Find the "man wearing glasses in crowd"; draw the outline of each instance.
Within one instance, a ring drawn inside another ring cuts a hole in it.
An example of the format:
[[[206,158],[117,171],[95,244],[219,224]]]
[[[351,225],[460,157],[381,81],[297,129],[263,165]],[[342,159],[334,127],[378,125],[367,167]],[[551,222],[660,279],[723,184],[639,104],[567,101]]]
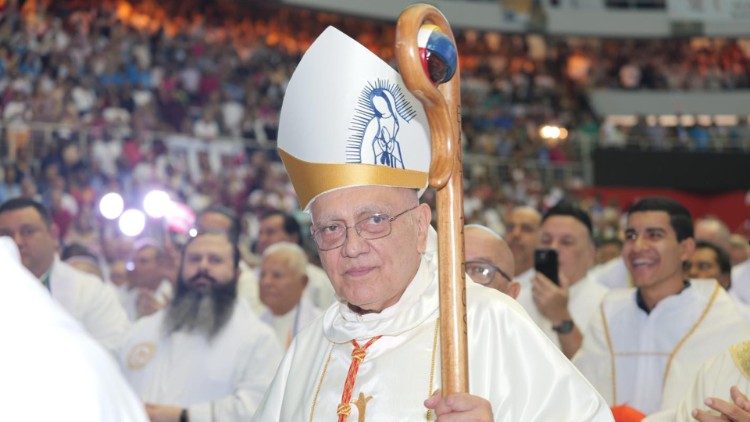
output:
[[[514,258],[511,250],[503,238],[488,227],[476,224],[466,225],[464,230],[465,252],[465,271],[474,282],[500,291],[515,299],[520,291],[520,284],[514,281],[511,275],[514,274]]]

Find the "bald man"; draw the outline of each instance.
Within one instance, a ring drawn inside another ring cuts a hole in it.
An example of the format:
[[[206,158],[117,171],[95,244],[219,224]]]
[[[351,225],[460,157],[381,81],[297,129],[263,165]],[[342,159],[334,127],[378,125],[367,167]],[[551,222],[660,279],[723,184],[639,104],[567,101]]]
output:
[[[484,226],[472,224],[466,226],[464,231],[465,249],[465,259],[466,271],[472,280],[487,287],[493,288],[515,299],[520,291],[520,283],[513,281],[514,267],[514,256],[504,239],[492,230]]]
[[[730,239],[731,233],[725,223],[718,218],[709,216],[696,221],[694,230],[696,241],[706,241],[718,246],[727,252],[730,247]]]

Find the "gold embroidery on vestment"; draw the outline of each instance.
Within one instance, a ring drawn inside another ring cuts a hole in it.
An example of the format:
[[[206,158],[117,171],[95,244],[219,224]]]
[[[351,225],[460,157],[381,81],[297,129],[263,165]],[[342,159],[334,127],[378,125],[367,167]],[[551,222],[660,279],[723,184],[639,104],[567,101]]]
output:
[[[750,380],[750,341],[746,341],[741,343],[736,344],[730,347],[730,353],[734,362],[739,370],[746,378]]]

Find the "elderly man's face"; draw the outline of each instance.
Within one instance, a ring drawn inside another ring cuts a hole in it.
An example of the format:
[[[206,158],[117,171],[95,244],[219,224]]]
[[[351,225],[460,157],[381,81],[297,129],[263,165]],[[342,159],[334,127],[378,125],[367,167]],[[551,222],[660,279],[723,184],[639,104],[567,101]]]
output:
[[[488,283],[484,284],[481,279],[483,274],[478,274],[475,276],[469,274],[474,280],[483,284],[488,287],[494,288],[514,298],[516,298],[520,290],[520,284],[512,280],[514,272],[514,259],[511,251],[504,240],[481,229],[470,227],[465,230],[465,262],[470,263],[477,263],[488,264],[500,270],[489,271],[492,275]],[[471,269],[467,263],[467,272]]]
[[[391,234],[378,239],[368,240],[361,238],[353,227],[357,222],[379,213],[393,216],[418,205],[413,190],[375,186],[346,188],[323,194],[312,203],[313,230],[334,222],[342,222],[348,227],[344,244],[338,248],[320,252],[321,260],[337,294],[351,305],[361,310],[378,312],[396,303],[416,273],[421,261],[420,253],[425,250],[431,211],[425,203],[391,222]]]
[[[296,270],[289,265],[290,259],[284,252],[276,252],[264,257],[261,265],[260,278],[260,296],[261,302],[265,305],[276,315],[284,315],[293,309],[299,302],[307,282],[307,277],[302,267],[302,271]]]

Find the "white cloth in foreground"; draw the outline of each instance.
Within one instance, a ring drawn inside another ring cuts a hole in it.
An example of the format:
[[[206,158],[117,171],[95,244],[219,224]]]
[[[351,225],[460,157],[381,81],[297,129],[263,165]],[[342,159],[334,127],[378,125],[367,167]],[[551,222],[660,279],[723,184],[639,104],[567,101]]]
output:
[[[353,389],[350,421],[365,419],[383,421],[412,421],[425,419],[427,410],[422,403],[440,384],[440,353],[436,350],[438,306],[437,268],[434,232],[431,228],[431,240],[415,277],[397,303],[377,314],[357,315],[343,303],[330,307],[322,317],[299,334],[290,347],[255,419],[261,421],[334,420],[337,416],[337,410],[352,357],[352,338],[362,345],[375,336],[383,336],[370,346],[360,366]],[[567,359],[545,337],[512,299],[494,290],[469,282],[467,286],[467,301],[470,392],[490,400],[496,421],[608,421],[613,419],[606,404]]]
[[[597,283],[592,276],[589,274],[569,288],[569,294],[568,311],[582,333],[597,310],[600,302],[609,290],[602,285]],[[532,288],[535,271],[533,268],[521,274],[515,279],[521,286],[521,290],[517,299],[518,303],[524,308],[531,318],[539,327],[559,348],[560,344],[557,333],[552,328],[552,322],[541,314],[533,299]]]
[[[124,380],[111,356],[85,332],[81,325],[56,303],[33,275],[22,266],[15,244],[9,237],[0,237],[0,265],[3,275],[0,285],[0,330],[3,334],[3,357],[0,361],[0,395],[2,399],[2,419],[10,421],[28,421],[139,422],[148,420],[142,405]]]
[[[707,361],[699,370],[691,389],[678,405],[676,409],[659,413],[647,418],[647,422],[666,422],[670,421],[683,422],[694,421],[690,413],[695,409],[709,411],[718,416],[718,413],[706,406],[703,401],[709,397],[716,397],[731,403],[730,388],[736,385],[746,396],[750,391],[750,340],[734,345],[719,355]]]
[[[636,305],[636,288],[612,290],[603,300],[600,311],[584,333],[583,347],[572,360],[612,406],[626,404],[646,414],[673,407],[684,396],[700,366],[704,361],[734,343],[750,337],[750,328],[734,302],[714,280],[691,280],[691,285],[678,294],[665,298],[648,314]]]
[[[166,309],[149,316],[142,318],[135,324],[130,335],[119,354],[120,364],[127,379],[136,392],[144,402],[188,407],[190,422],[211,421],[244,421],[252,416],[272,379],[283,352],[270,328],[258,320],[245,302],[237,300],[232,316],[222,330],[209,342],[203,334],[180,331],[165,337],[161,331]]]
[[[736,265],[732,268],[731,277],[732,283],[730,291],[730,294],[737,299],[747,305],[750,305],[750,259]]]
[[[318,308],[306,297],[302,296],[299,303],[291,310],[285,314],[280,316],[275,316],[268,308],[260,315],[260,320],[268,325],[273,329],[280,344],[284,349],[288,348],[294,337],[317,318],[321,316],[323,312]]]
[[[116,291],[95,276],[81,271],[62,261],[56,256],[51,268],[49,280],[51,296],[67,311],[86,328],[90,335],[110,351],[115,351],[127,333],[131,325],[118,299]]]

